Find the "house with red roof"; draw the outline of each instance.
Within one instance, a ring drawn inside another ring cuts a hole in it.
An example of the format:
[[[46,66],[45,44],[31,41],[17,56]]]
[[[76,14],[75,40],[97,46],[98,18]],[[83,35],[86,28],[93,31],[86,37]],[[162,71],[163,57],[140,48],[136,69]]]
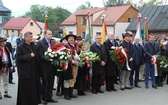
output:
[[[3,34],[9,36],[13,33],[17,36],[21,33],[23,33],[23,34],[27,31],[31,31],[35,36],[41,33],[42,29],[33,18],[11,18],[7,23],[3,25],[2,30],[3,28]]]
[[[138,13],[138,10],[132,6],[130,5],[121,5],[123,6],[118,6],[103,8],[94,8],[87,10],[89,9],[83,10],[78,10],[75,12],[65,20],[62,24],[63,27],[65,27],[67,33],[69,32],[73,32],[73,34],[75,34],[79,36],[85,37],[86,24],[83,24],[84,21],[86,21],[86,16],[88,11],[90,12],[91,22],[91,27],[92,37],[95,38],[93,37],[97,34],[101,34],[102,26],[102,16],[105,16],[104,20],[106,23],[107,32],[113,32],[117,38],[118,37],[120,40],[122,37],[122,33],[125,33],[126,28],[127,28],[130,23],[135,17]]]

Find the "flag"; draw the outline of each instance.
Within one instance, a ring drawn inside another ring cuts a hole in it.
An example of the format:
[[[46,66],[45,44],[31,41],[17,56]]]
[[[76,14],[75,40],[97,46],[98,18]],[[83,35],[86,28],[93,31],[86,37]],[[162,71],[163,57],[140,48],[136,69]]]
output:
[[[138,21],[136,34],[135,37],[139,37],[140,39],[140,43],[142,46],[142,38],[140,26],[141,21],[139,20],[141,20],[141,16],[139,14],[138,19]]]
[[[92,40],[91,33],[91,24],[90,13],[89,10],[86,16],[86,28],[85,35],[86,33],[85,37],[85,41],[90,43],[91,45],[91,38]]]
[[[65,37],[67,35],[66,30],[64,27],[63,32],[63,36]]]
[[[146,16],[145,19],[145,25],[144,30],[143,37],[146,41],[149,40],[148,29],[148,20]]]
[[[44,30],[48,30],[48,25],[47,16],[46,19],[44,23]]]
[[[101,44],[103,44],[105,42],[106,38],[107,30],[105,21],[103,21],[102,29],[101,36],[102,40],[101,38]]]

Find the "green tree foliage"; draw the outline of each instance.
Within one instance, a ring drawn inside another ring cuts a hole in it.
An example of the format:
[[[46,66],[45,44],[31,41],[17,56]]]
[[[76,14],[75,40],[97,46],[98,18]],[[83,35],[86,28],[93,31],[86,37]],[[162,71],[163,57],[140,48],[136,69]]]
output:
[[[42,5],[43,6],[39,5],[33,5],[30,7],[30,11],[26,12],[25,16],[27,17],[31,17],[37,21],[44,22],[45,20],[45,14],[46,10],[48,14],[47,13],[48,17],[48,21],[49,29],[53,31],[52,32],[55,34],[59,32],[56,31],[60,31],[59,28],[60,25],[67,17],[71,15],[71,13],[67,10],[61,7],[54,7],[56,8],[49,7]]]
[[[3,18],[2,22],[7,22],[8,21],[12,18],[13,18],[15,17],[10,14],[6,15],[8,16],[3,16]]]
[[[124,2],[124,0],[103,0],[103,4],[105,8],[106,7],[118,6],[122,5]]]
[[[85,4],[80,5],[76,10],[81,10],[93,8],[93,7],[89,1],[86,1]]]

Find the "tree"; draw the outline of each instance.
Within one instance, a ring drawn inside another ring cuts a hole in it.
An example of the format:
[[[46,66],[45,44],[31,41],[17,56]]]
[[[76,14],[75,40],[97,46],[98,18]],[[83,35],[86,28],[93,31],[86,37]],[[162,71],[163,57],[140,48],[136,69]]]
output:
[[[94,7],[90,5],[92,4],[88,1],[86,1],[85,4],[80,5],[76,10],[81,10],[93,8]]]
[[[118,6],[122,5],[124,2],[124,0],[103,0],[103,4],[105,8],[106,7]]]
[[[31,17],[37,21],[44,22],[45,20],[45,13],[47,10],[48,14],[47,13],[48,17],[48,22],[49,28],[54,34],[58,32],[55,32],[59,30],[59,28],[55,27],[59,25],[60,27],[60,23],[62,23],[67,17],[71,15],[71,13],[67,10],[63,8],[59,7],[54,8],[45,6],[44,5],[40,6],[42,5],[33,5],[30,7],[30,11],[26,12],[25,16],[27,17]]]
[[[10,14],[6,15],[8,16],[3,16],[3,18],[2,22],[7,22],[8,21],[12,18],[13,18],[15,17]]]

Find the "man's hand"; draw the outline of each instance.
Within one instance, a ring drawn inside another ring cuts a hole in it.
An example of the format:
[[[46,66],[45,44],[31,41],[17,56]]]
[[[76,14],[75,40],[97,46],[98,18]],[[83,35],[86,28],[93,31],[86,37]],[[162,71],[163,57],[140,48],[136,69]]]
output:
[[[31,57],[35,57],[35,54],[33,53],[31,53]]]
[[[105,62],[103,60],[101,63],[101,66],[105,66]]]

